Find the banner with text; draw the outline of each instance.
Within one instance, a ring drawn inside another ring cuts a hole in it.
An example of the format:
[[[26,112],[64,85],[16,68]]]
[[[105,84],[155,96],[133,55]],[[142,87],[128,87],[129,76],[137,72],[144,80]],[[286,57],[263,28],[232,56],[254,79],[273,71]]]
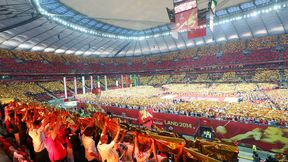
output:
[[[150,112],[151,108],[149,111],[141,114],[142,119],[150,119],[153,115],[153,122],[157,127],[172,131],[178,133],[192,136],[196,135],[200,127],[207,127],[212,129],[212,133],[218,138],[224,141],[229,142],[235,142],[248,145],[255,145],[263,150],[275,152],[288,154],[288,129],[286,128],[269,127],[265,125],[248,124],[239,122],[232,121],[228,121],[214,120],[206,118],[200,118],[181,115]],[[118,117],[122,118],[135,124],[139,123],[139,110],[130,109],[126,108],[118,108],[110,106],[106,106],[108,107],[103,107],[106,112],[108,111]]]

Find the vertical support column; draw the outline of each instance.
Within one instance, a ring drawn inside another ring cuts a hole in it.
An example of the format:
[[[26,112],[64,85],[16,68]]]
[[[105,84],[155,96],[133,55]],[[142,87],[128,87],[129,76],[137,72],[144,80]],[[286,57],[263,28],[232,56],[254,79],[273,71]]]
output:
[[[121,75],[121,87],[122,89],[124,85],[123,84],[124,78],[123,80],[123,75]]]
[[[137,85],[137,77],[135,73],[133,78],[134,80],[133,79],[134,82],[134,87],[138,86]]]
[[[74,77],[74,94],[76,97],[77,93],[77,79],[78,78]]]
[[[100,76],[97,76],[97,88],[101,89],[99,88],[101,88],[100,81]]]
[[[130,88],[133,87],[133,74],[130,74],[129,76],[129,80]]]
[[[125,79],[126,83],[125,81],[126,85],[126,87],[127,89],[129,85],[129,81],[128,74],[125,75]]]
[[[107,77],[108,76],[104,75],[104,81],[105,87],[105,91],[107,91]]]
[[[93,91],[94,87],[93,80],[93,76],[90,76],[90,83],[91,93]]]
[[[63,77],[64,85],[64,96],[66,100],[68,98],[67,91],[66,81],[66,77]]]
[[[87,93],[85,91],[85,76],[82,76],[82,88],[83,94]]]
[[[138,86],[140,86],[140,74],[138,74]]]

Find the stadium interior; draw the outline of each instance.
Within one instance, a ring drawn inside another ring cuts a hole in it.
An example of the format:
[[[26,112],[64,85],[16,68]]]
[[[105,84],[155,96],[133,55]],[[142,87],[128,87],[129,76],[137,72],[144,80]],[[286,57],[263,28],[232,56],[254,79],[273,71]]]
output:
[[[281,162],[288,161],[288,0],[147,0],[143,1],[127,0],[85,0],[0,0],[0,161],[26,162],[35,161],[83,162],[90,161],[178,161],[189,162],[252,161]],[[32,131],[41,132],[43,137],[37,136]],[[103,151],[104,143],[108,145],[112,147]],[[88,140],[92,140],[93,144],[86,145]]]

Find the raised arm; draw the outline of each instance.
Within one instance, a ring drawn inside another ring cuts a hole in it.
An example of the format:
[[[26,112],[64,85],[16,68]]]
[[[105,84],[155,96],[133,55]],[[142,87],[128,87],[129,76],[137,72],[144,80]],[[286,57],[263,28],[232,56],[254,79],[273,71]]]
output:
[[[52,131],[51,133],[51,137],[54,141],[56,139],[57,135],[62,123],[62,122],[58,117],[58,119],[55,124],[55,126],[54,126]]]
[[[120,132],[120,126],[117,127],[117,131],[116,135],[113,140],[116,144],[117,143]]]
[[[24,115],[21,121],[24,122],[27,120],[28,112],[28,107],[27,107]]]
[[[152,143],[151,147],[153,151],[155,162],[158,162],[158,159],[156,151],[155,141],[156,140],[152,139]]]
[[[105,121],[102,131],[101,136],[106,135],[107,131],[107,125]]]
[[[118,142],[123,143],[125,136],[127,132],[128,131],[123,131],[121,135],[120,141]]]
[[[138,154],[139,152],[138,138],[138,134],[136,134],[134,140],[134,144],[135,154]]]
[[[185,143],[181,143],[180,145],[179,143],[180,148],[179,153],[178,151],[177,158],[176,157],[175,162],[181,161],[180,160],[182,156],[183,150],[183,149],[185,145]]]

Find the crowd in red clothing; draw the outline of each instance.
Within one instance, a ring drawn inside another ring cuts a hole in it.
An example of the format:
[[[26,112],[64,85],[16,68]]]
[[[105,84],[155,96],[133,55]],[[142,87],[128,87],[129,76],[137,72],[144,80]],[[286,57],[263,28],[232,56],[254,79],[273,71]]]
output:
[[[231,151],[228,156],[227,150],[221,153],[221,147],[217,146],[218,144],[223,145],[223,143],[210,143],[208,148],[212,147],[216,156],[210,157],[203,154],[197,146],[197,139],[194,144],[184,139],[175,136],[163,135],[159,129],[155,128],[149,130],[135,127],[131,127],[125,123],[120,123],[120,120],[116,118],[111,118],[99,112],[84,118],[76,113],[72,114],[67,111],[53,108],[35,103],[10,102],[7,106],[0,104],[1,120],[3,121],[6,132],[3,138],[0,135],[0,143],[8,154],[16,161],[23,162],[30,161],[43,162],[47,161],[58,162],[66,162],[105,161],[109,162],[124,161],[135,161],[139,162],[154,161],[188,161],[192,157],[200,161],[207,160],[218,161],[214,159],[226,161],[237,161],[238,148],[234,146],[225,146]],[[25,148],[29,148],[30,152],[25,152]],[[198,145],[203,149],[201,145]]]
[[[19,161],[30,161],[31,159],[37,162],[53,161],[57,162],[76,161],[105,161],[109,162],[120,161],[140,161],[155,160],[155,156],[149,156],[152,154],[156,155],[155,148],[153,151],[154,140],[150,139],[143,144],[138,144],[138,133],[129,133],[135,137],[134,139],[125,137],[127,131],[121,130],[121,139],[120,136],[120,125],[118,119],[112,119],[107,117],[101,113],[96,113],[90,118],[82,118],[75,114],[71,115],[69,112],[33,103],[10,102],[9,104],[1,107],[1,118],[3,121],[6,132],[5,136],[0,138],[0,144],[5,145],[9,140],[11,145],[18,149],[14,149],[15,154],[23,154],[22,158],[19,158]],[[167,159],[167,155],[163,158],[164,154],[157,154],[158,159]],[[29,154],[24,151],[25,147],[30,149]]]

